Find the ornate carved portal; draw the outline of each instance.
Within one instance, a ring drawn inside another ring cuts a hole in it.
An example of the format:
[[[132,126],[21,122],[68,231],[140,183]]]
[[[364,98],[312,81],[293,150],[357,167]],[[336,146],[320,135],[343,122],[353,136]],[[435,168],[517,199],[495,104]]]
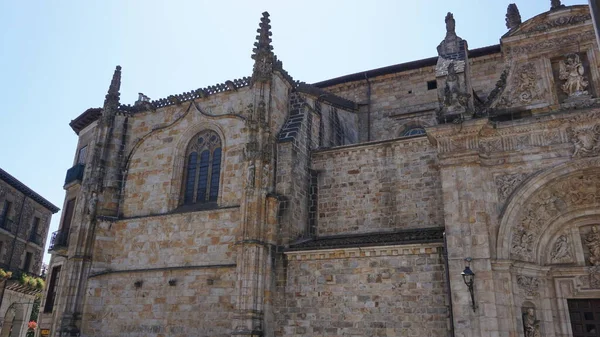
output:
[[[519,224],[513,228],[511,239],[511,254],[512,258],[523,261],[536,262],[537,247],[541,235],[547,230],[547,226],[560,216],[578,209],[600,206],[600,175],[595,169],[588,172],[581,171],[577,174],[573,174],[561,179],[557,179],[536,191],[524,204],[520,210],[518,220]],[[570,257],[569,240],[566,236],[557,238],[551,252],[551,261],[558,263],[565,261]],[[600,240],[598,240],[598,251],[594,256],[594,263],[600,260]],[[587,246],[591,248],[594,242],[591,238]]]

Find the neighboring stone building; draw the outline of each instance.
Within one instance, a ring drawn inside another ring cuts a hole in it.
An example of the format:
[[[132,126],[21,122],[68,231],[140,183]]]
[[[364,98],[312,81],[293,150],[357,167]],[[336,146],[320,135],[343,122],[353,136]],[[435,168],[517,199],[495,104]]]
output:
[[[0,314],[0,337],[16,337],[25,336],[36,296],[41,294],[43,287],[40,276],[45,244],[52,214],[58,212],[58,208],[2,169],[0,169]]]
[[[508,31],[495,46],[473,49],[456,34],[453,14],[446,15],[446,35],[437,48],[438,56],[310,84],[293,81],[272,51],[268,13],[264,12],[252,57],[255,61],[252,76],[152,101],[142,94],[133,106],[119,104],[121,68],[117,66],[103,107],[86,110],[70,124],[79,137],[74,167],[67,172],[65,203],[61,228],[53,236],[49,284],[41,325],[53,336],[524,336],[590,336],[600,325],[600,203],[600,58],[588,5],[566,7],[552,0],[548,11],[523,22],[515,5],[508,6],[506,21]],[[470,294],[468,284],[470,271],[475,273]]]

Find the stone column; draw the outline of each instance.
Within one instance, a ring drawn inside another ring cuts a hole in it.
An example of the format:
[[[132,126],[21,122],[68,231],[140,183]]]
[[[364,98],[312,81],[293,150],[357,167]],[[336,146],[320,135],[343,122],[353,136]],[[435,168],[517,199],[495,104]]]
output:
[[[453,304],[453,311],[456,336],[473,337],[497,336],[499,329],[497,315],[493,272],[491,262],[491,246],[494,240],[490,236],[489,230],[492,226],[495,203],[490,196],[495,192],[493,179],[485,167],[481,167],[477,145],[477,137],[481,128],[488,121],[484,120],[472,120],[459,125],[443,125],[426,130],[437,145],[440,161],[440,173],[442,184],[446,236],[448,245],[448,257],[451,293]],[[467,264],[475,274],[474,283],[474,310],[470,294],[461,274]],[[471,263],[466,262],[464,258],[472,258]]]

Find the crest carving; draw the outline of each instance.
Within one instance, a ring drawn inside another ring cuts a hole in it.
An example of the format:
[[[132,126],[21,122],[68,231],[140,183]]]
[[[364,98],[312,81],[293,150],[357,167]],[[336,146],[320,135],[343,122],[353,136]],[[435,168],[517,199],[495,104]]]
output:
[[[539,294],[539,290],[540,282],[539,278],[522,275],[517,275],[517,284],[520,289],[528,296],[538,296]]]

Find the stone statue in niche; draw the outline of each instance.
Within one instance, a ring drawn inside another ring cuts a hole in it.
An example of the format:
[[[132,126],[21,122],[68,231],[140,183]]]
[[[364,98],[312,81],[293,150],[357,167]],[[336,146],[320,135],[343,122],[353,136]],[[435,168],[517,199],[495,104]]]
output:
[[[540,326],[540,321],[536,319],[535,314],[535,310],[529,307],[523,315],[523,321],[525,333],[525,337],[541,337]]]
[[[562,262],[567,262],[572,261],[572,258],[569,244],[569,240],[567,235],[563,234],[557,239],[551,252],[551,261],[559,263]]]
[[[87,215],[88,221],[90,221],[94,220],[96,213],[98,200],[98,196],[96,191],[92,191],[90,199],[88,200],[87,209]]]
[[[565,60],[560,61],[559,66],[559,79],[566,81],[561,87],[564,92],[571,97],[576,97],[589,94],[586,90],[588,83],[583,75],[584,75],[585,70],[578,54],[567,54]]]
[[[255,180],[255,166],[253,162],[249,164],[247,174],[247,182],[246,187],[247,189],[251,189],[254,188]]]
[[[454,61],[448,64],[447,72],[448,71],[444,93],[444,106],[448,108],[465,108],[467,105],[467,101],[470,95],[461,92],[460,87],[459,78],[456,72]]]
[[[589,232],[585,238],[585,243],[589,250],[590,254],[589,261],[592,266],[600,266],[600,232],[597,225],[593,225],[591,231]]]

